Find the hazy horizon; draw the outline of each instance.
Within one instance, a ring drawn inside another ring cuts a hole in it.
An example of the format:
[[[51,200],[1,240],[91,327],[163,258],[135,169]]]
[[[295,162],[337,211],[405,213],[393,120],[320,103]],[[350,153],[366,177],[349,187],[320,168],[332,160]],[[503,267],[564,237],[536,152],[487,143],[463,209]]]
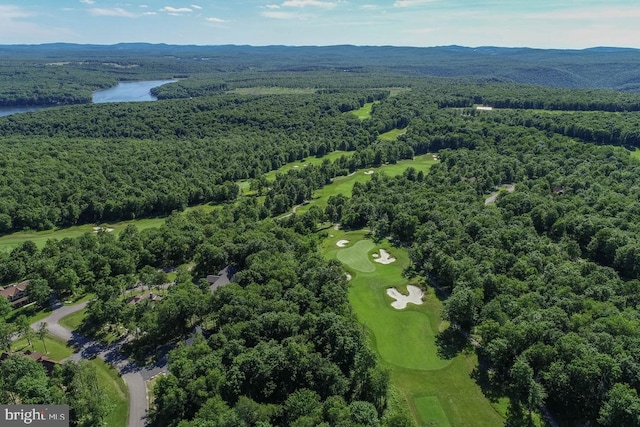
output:
[[[0,1],[0,38],[2,45],[25,44],[68,43],[108,45],[122,43],[162,43],[175,45],[330,46],[334,45],[428,47],[457,45],[471,47],[524,47],[544,49],[583,49],[593,47],[617,47],[640,48],[640,3],[623,0],[602,1],[580,0],[564,5],[552,0],[541,0],[534,4],[521,0],[448,0],[373,0],[365,1],[327,0],[240,0],[236,1],[156,0],[125,2],[110,0],[25,0],[4,2]]]

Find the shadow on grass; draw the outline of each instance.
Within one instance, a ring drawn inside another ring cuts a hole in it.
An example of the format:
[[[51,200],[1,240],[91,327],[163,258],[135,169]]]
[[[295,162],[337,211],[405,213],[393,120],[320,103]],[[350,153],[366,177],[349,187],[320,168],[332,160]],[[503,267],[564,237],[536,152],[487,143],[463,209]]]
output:
[[[480,387],[484,395],[492,402],[496,402],[507,394],[504,389],[493,382],[492,383],[486,363],[481,356],[478,361],[478,365],[472,372],[471,376]]]
[[[464,351],[473,351],[473,347],[462,333],[454,328],[450,327],[436,335],[436,343],[438,354],[442,359],[451,359],[455,357],[460,353]]]

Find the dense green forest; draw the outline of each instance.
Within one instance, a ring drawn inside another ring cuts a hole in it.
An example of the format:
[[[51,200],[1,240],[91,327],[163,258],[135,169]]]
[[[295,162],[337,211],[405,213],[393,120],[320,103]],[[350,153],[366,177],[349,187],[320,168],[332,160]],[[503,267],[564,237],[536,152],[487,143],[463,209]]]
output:
[[[507,425],[530,425],[543,406],[563,425],[640,426],[639,304],[640,274],[640,163],[628,154],[640,144],[637,118],[640,95],[612,90],[551,88],[501,81],[517,72],[518,61],[539,61],[544,68],[558,58],[554,52],[510,51],[517,59],[504,73],[459,79],[424,77],[397,52],[396,65],[382,69],[368,63],[333,55],[338,50],[301,48],[299,58],[322,52],[316,64],[262,60],[270,52],[291,52],[286,48],[258,49],[252,61],[264,68],[262,73],[234,57],[246,48],[220,47],[218,60],[201,59],[177,67],[148,53],[127,69],[124,54],[108,56],[93,69],[87,64],[99,60],[77,47],[66,52],[77,74],[87,74],[78,91],[126,78],[193,76],[155,91],[162,100],[152,103],[65,106],[0,119],[0,233],[168,214],[163,227],[140,231],[132,225],[117,236],[106,232],[49,242],[41,249],[31,241],[0,255],[0,284],[30,279],[29,295],[42,307],[52,291],[62,297],[93,294],[82,328],[89,335],[116,328],[128,330],[133,338],[125,351],[142,361],[162,346],[171,345],[169,375],[158,380],[151,420],[157,426],[307,426],[411,426],[411,416],[388,413],[390,376],[377,360],[347,301],[348,284],[339,263],[322,258],[317,246],[333,222],[351,230],[369,229],[373,237],[409,250],[412,264],[405,275],[421,279],[445,300],[444,314],[453,327],[440,333],[441,351],[462,351],[451,338],[457,332],[474,340],[480,361],[476,373],[487,394],[509,397]],[[314,191],[358,170],[392,163],[424,153],[436,153],[440,161],[426,174],[410,168],[396,178],[377,173],[350,193],[331,196],[323,209],[314,204]],[[37,387],[11,389],[6,381],[0,384],[4,398],[64,401],[59,393],[83,371],[80,365],[47,380],[37,373]],[[176,280],[161,301],[129,306],[121,296],[126,289],[165,281],[162,271],[176,270]],[[595,73],[608,55],[596,49],[574,56],[574,80],[555,86],[579,86],[578,70]],[[350,154],[265,178],[265,173],[310,156],[321,157],[339,149]],[[212,293],[202,278],[229,265],[236,271],[234,282]],[[593,81],[593,86],[633,90],[633,79],[627,74]],[[490,48],[475,53],[451,47],[440,54],[481,57],[469,67],[482,64]],[[180,213],[187,205],[221,203],[220,210]],[[612,63],[613,69],[635,58],[636,51],[622,51]],[[249,94],[239,89],[286,88],[282,94]],[[273,218],[309,201],[312,205],[305,213]],[[371,116],[361,119],[349,112],[371,102]],[[1,321],[1,343],[18,327]],[[25,64],[39,59],[18,48],[16,58]],[[239,181],[248,180],[251,192],[240,195]],[[397,139],[379,138],[388,131],[400,131]],[[494,107],[490,112],[475,109],[478,104]],[[20,369],[2,364],[10,376]],[[196,46],[180,54],[203,53]],[[343,46],[344,55],[359,50]],[[399,75],[401,67],[416,74]]]
[[[471,48],[448,46],[428,48],[357,46],[296,47],[278,46],[178,46],[135,43],[107,46],[58,43],[32,46],[0,45],[0,105],[49,105],[91,103],[91,91],[115,85],[117,81],[147,80],[190,77],[186,82],[155,91],[162,98],[201,96],[239,87],[283,85],[297,87],[300,83],[312,88],[405,86],[408,77],[431,77],[484,78],[496,81],[525,83],[552,87],[614,89],[619,91],[636,92],[640,90],[637,63],[640,53],[633,49],[591,49],[571,51],[489,47]],[[338,73],[340,78],[327,77],[326,73]]]

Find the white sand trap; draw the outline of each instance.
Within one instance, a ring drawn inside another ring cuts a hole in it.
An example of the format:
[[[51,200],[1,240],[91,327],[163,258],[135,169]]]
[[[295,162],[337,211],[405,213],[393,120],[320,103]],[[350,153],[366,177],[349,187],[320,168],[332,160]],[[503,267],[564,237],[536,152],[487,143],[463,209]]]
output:
[[[352,277],[349,273],[345,273],[347,281],[349,281],[353,278]]]
[[[373,253],[372,256],[374,258],[378,258],[380,255],[376,253]]]
[[[97,233],[100,231],[111,232],[115,231],[114,230],[113,228],[109,228],[98,226],[94,226],[93,229],[94,232]]]
[[[396,261],[396,258],[390,256],[390,255],[386,250],[382,249],[380,249],[380,254],[378,258],[374,256],[375,260],[373,261],[383,264],[388,264],[392,263]],[[373,254],[376,255],[378,254]]]
[[[408,285],[407,288],[409,295],[408,296],[400,293],[396,288],[388,288],[387,293],[390,297],[397,300],[391,303],[392,307],[399,310],[406,308],[408,303],[412,303],[418,305],[424,304],[422,300],[423,295],[423,291],[419,288],[412,285]]]
[[[374,171],[372,170],[368,170],[370,171],[365,171],[364,174],[366,175],[370,175],[374,173]]]
[[[299,168],[299,166],[298,165],[294,165],[293,168]]]
[[[344,247],[350,242],[347,240],[340,240],[335,244],[339,247]]]

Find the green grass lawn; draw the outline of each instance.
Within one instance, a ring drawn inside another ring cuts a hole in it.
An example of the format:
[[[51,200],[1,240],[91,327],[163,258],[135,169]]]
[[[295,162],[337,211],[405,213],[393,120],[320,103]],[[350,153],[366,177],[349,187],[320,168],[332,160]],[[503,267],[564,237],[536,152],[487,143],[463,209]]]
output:
[[[84,309],[68,315],[60,319],[59,323],[66,328],[73,331],[79,328],[83,321],[86,314],[86,308]]]
[[[55,239],[74,238],[79,237],[88,232],[94,232],[95,224],[86,224],[84,225],[74,226],[62,229],[57,229],[41,231],[23,231],[10,234],[0,237],[0,251],[8,251],[20,245],[27,240],[32,240],[39,248],[43,247],[48,239]],[[164,222],[165,217],[159,217],[124,221],[111,224],[101,224],[102,228],[113,229],[113,233],[117,234],[126,228],[127,225],[132,224],[136,225],[139,230],[158,227]]]
[[[350,157],[356,152],[352,151],[341,151],[337,150],[339,151],[334,151],[322,157],[316,157],[314,156],[308,157],[302,160],[292,162],[285,165],[276,170],[271,171],[264,174],[265,178],[270,181],[273,181],[278,173],[285,173],[292,169],[298,169],[310,164],[316,165],[320,165],[324,160],[328,160],[332,162],[343,156]]]
[[[377,102],[372,102],[366,103],[360,108],[356,110],[350,111],[347,113],[355,114],[359,119],[363,120],[367,119],[371,117],[371,113],[374,103],[379,103],[379,101],[375,101]]]
[[[59,338],[49,334],[45,335],[44,344],[34,333],[34,337],[32,340],[33,347],[29,346],[28,342],[26,338],[22,338],[12,343],[12,351],[36,351],[47,356],[51,359],[56,361],[60,361],[68,357],[73,353],[72,349],[68,347],[65,341]]]
[[[0,251],[9,251],[19,246],[26,240],[33,240],[39,248],[43,247],[48,239],[76,238],[88,232],[94,232],[95,224],[86,224],[67,228],[42,231],[24,231],[5,235],[0,237]],[[337,177],[332,184],[315,193],[318,199],[317,203],[320,207],[324,207],[330,195],[341,193],[350,196],[353,185],[356,181],[364,182],[370,179],[370,175],[364,175],[362,170],[349,177]],[[437,163],[430,153],[422,156],[418,156],[413,160],[404,160],[392,165],[384,165],[379,168],[370,168],[375,171],[383,170],[390,175],[396,175],[402,173],[407,167],[411,166],[426,173],[433,164]],[[311,157],[284,165],[276,171],[271,171],[265,174],[267,179],[274,180],[277,172],[284,173],[291,169],[303,167],[308,164],[320,164],[326,159],[333,161],[343,156],[352,156],[354,152],[334,151],[321,158]],[[101,224],[103,228],[112,229],[116,236],[131,223],[141,230],[160,227],[165,221],[166,217],[156,217],[131,220],[108,224]],[[203,204],[187,208],[185,212],[196,210],[201,210],[206,213],[220,208],[220,205]],[[239,183],[243,195],[249,193],[247,180]],[[309,207],[303,207],[298,212],[303,212]]]
[[[347,265],[351,269],[361,272],[375,272],[375,267],[369,258],[369,253],[376,245],[370,240],[360,240],[354,244],[337,252],[337,257],[342,263]]]
[[[504,425],[504,420],[481,391],[480,387],[470,376],[478,361],[473,351],[460,353],[449,359],[440,357],[436,340],[438,332],[447,326],[441,319],[442,302],[429,289],[422,305],[409,304],[405,310],[397,310],[391,307],[392,299],[386,295],[386,288],[393,287],[403,291],[410,280],[402,276],[402,271],[409,264],[408,251],[391,246],[387,241],[376,245],[369,237],[366,231],[346,232],[339,230],[329,230],[329,236],[321,245],[326,257],[340,260],[352,276],[349,292],[349,298],[355,314],[368,332],[369,343],[377,353],[382,364],[390,369],[392,385],[406,400],[407,407],[418,425],[489,427]],[[376,252],[381,248],[385,249],[398,260],[392,264],[384,265],[372,262],[373,271],[362,271],[363,259],[370,260],[371,253]],[[350,240],[349,246],[345,248],[336,247],[337,240]],[[361,249],[360,257],[353,253],[354,249]]]
[[[48,309],[41,310],[34,304],[24,306],[17,309],[13,309],[5,318],[7,323],[14,323],[20,315],[25,315],[30,325],[31,324],[40,320],[50,315],[51,311]]]
[[[406,128],[404,129],[393,129],[387,132],[380,134],[378,137],[380,140],[393,141],[397,140],[398,137],[406,132]]]
[[[310,204],[301,207],[297,209],[297,213],[303,213],[310,208],[311,205],[316,205],[323,209],[326,207],[329,198],[333,195],[342,194],[349,197],[356,182],[364,183],[371,180],[371,174],[365,174],[365,172],[370,171],[377,173],[383,172],[390,176],[396,176],[402,174],[408,167],[412,167],[418,171],[422,171],[426,174],[432,166],[439,162],[433,159],[433,154],[418,155],[412,160],[402,160],[394,164],[383,165],[377,168],[370,168],[359,170],[354,173],[347,176],[341,176],[334,178],[332,183],[314,192],[313,198]]]
[[[128,390],[124,382],[114,369],[100,359],[95,358],[88,362],[96,368],[98,380],[108,397],[110,402],[114,405],[106,419],[106,426],[111,427],[125,427],[127,423],[129,406],[128,408]]]
[[[640,149],[635,148],[637,149],[636,150],[630,153],[631,157],[637,160],[640,160]]]
[[[439,400],[436,396],[428,396],[424,397],[421,397],[414,399],[416,409],[422,420],[440,427],[451,427],[451,426]]]
[[[311,88],[298,88],[276,87],[250,87],[246,88],[236,88],[227,92],[231,94],[252,95],[305,95],[317,93],[317,89]]]

